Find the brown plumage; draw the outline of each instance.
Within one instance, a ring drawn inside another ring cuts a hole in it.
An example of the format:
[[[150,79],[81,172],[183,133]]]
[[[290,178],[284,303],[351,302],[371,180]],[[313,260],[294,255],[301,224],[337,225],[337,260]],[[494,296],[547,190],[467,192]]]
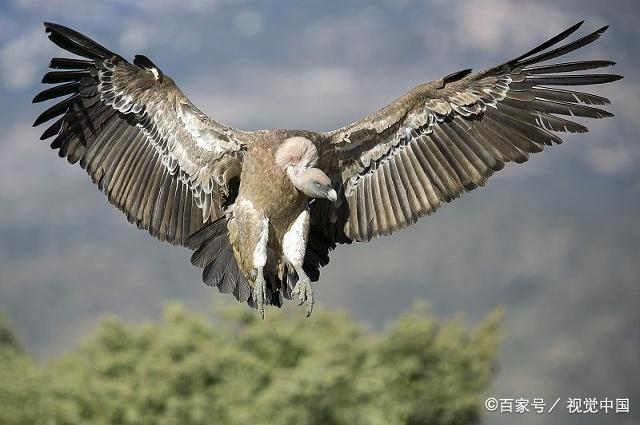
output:
[[[137,55],[132,63],[69,28],[45,22],[45,27],[52,42],[84,59],[54,58],[42,82],[55,85],[34,97],[34,102],[69,96],[45,110],[34,122],[35,126],[55,118],[40,139],[55,138],[50,146],[71,163],[79,162],[112,203],[125,213],[129,221],[160,239],[193,249],[192,263],[203,268],[203,282],[252,305],[263,314],[265,304],[278,305],[297,295],[310,315],[313,304],[312,281],[318,280],[320,267],[328,264],[328,253],[339,243],[363,241],[404,228],[468,191],[485,184],[489,176],[509,162],[525,162],[531,154],[562,141],[556,132],[587,132],[587,127],[573,121],[574,117],[601,118],[612,115],[599,107],[610,102],[605,98],[563,87],[608,83],[623,77],[611,74],[583,72],[610,66],[614,62],[598,60],[558,63],[547,62],[591,43],[601,36],[607,27],[557,47],[583,24],[579,23],[517,58],[483,71],[462,70],[414,88],[381,110],[357,122],[327,133],[286,130],[241,131],[218,123],[198,110],[150,59]]]

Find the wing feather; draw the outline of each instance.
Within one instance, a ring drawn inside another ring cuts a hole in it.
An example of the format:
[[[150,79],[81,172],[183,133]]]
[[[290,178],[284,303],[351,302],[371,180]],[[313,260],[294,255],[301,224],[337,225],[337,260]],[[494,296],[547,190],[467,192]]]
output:
[[[411,166],[407,151],[403,150],[399,155],[395,161],[400,176],[407,193],[407,200],[409,211],[405,214],[411,221],[416,213],[421,210],[422,206],[420,202],[420,197],[426,200],[426,195],[421,186],[417,185],[417,178],[413,169]]]
[[[543,63],[574,51],[595,41],[606,31],[606,26],[566,44],[558,44],[578,30],[582,23],[578,23],[521,56],[484,71],[473,73],[469,70],[452,73],[441,79],[414,88],[383,109],[357,122],[325,134],[325,140],[321,147],[321,165],[333,179],[347,201],[334,204],[318,203],[312,206],[312,224],[320,226],[319,216],[329,215],[342,218],[342,222],[324,229],[327,239],[334,242],[365,241],[377,236],[389,234],[414,222],[421,216],[434,212],[442,203],[449,202],[462,194],[486,183],[489,176],[509,162],[521,163],[547,146],[561,143],[562,139],[553,132],[586,132],[588,128],[572,119],[611,117],[611,113],[596,106],[609,104],[609,100],[601,96],[557,87],[611,83],[623,77],[613,74],[580,72],[600,69],[614,65],[612,61],[594,60],[553,63]]]
[[[400,168],[397,164],[400,162],[398,156],[391,161],[388,162],[388,174],[393,186],[390,194],[395,197],[396,206],[398,207],[397,215],[400,217],[401,227],[405,227],[411,219],[411,208],[409,200],[409,190],[411,190],[410,186],[406,183],[406,176],[404,180],[400,173]]]
[[[86,59],[54,58],[50,63],[51,71],[45,74],[41,82],[54,85],[35,96],[34,103],[56,99],[55,103],[42,112],[34,122],[34,126],[56,119],[43,133],[41,139],[55,138],[50,146],[71,163],[79,162],[112,203],[125,213],[129,221],[160,239],[176,244],[184,244],[187,237],[204,223],[222,216],[221,199],[229,194],[228,184],[241,168],[248,133],[230,128],[208,118],[191,103],[170,79],[146,57],[136,56],[133,64],[76,31],[56,24],[44,23],[50,39],[60,47]]]
[[[367,181],[362,185],[366,204],[366,211],[365,218],[364,222],[360,225],[360,234],[365,235],[369,233],[373,228],[378,228],[378,216],[379,212],[376,209],[376,196],[373,190],[373,179],[367,179]]]

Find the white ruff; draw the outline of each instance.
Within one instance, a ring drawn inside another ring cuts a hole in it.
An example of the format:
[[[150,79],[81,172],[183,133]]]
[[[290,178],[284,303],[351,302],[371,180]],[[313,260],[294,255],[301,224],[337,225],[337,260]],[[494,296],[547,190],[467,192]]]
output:
[[[309,211],[305,210],[297,217],[289,230],[285,234],[283,238],[283,249],[285,256],[290,263],[295,266],[300,266],[303,264],[305,255],[308,232],[310,218]]]

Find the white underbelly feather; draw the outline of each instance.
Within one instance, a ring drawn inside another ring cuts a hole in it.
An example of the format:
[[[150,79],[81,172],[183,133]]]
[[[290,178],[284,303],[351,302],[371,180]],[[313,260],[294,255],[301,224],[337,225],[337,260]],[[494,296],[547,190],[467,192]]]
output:
[[[302,265],[304,260],[306,249],[310,219],[309,211],[306,209],[300,213],[293,223],[290,228],[285,234],[283,238],[283,251],[286,258],[292,265]]]

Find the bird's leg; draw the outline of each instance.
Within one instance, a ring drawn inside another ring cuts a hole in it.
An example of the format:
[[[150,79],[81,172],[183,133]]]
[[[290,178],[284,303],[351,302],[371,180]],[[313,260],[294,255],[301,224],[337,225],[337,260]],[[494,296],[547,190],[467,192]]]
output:
[[[261,220],[260,232],[258,236],[258,240],[253,255],[253,265],[256,270],[256,276],[252,293],[253,300],[258,309],[261,316],[264,320],[264,311],[266,300],[266,281],[264,277],[263,271],[267,258],[267,248],[269,228],[269,223],[266,217]]]
[[[306,304],[306,314],[308,318],[312,311],[314,302],[310,279],[303,270],[304,261],[309,230],[310,220],[309,211],[304,209],[299,215],[284,235],[282,244],[285,257],[289,263],[294,269],[298,276],[298,280],[292,293],[298,296],[302,304]]]

